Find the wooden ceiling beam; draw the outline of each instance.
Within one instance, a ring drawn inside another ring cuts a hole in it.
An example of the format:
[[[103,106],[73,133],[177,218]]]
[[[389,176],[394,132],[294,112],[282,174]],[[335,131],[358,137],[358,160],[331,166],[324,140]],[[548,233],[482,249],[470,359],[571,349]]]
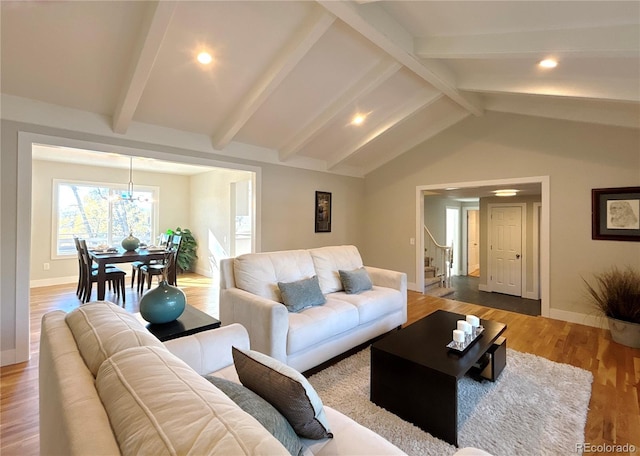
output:
[[[334,119],[334,117],[361,97],[372,91],[386,81],[403,67],[392,59],[385,59],[372,69],[359,80],[353,84],[335,100],[321,113],[313,119],[282,147],[279,150],[279,157],[280,161],[285,161],[294,156]]]
[[[424,129],[417,135],[408,137],[405,141],[399,144],[394,148],[387,151],[382,159],[376,160],[368,161],[367,165],[363,171],[365,175],[380,167],[433,137],[439,133],[459,122],[471,114],[467,111],[461,109],[449,116],[444,117],[437,122],[426,125]]]
[[[293,36],[273,60],[263,74],[249,90],[243,99],[239,101],[236,108],[227,116],[227,120],[212,137],[212,142],[214,149],[223,150],[271,94],[275,91],[286,77],[309,51],[312,47],[332,25],[336,17],[318,8]]]
[[[113,132],[125,135],[130,125],[144,90],[175,10],[177,2],[171,1],[156,1],[148,3],[145,21],[141,28],[139,36],[129,69],[124,87],[123,87],[113,115]]]
[[[636,103],[614,102],[598,100],[572,99],[549,96],[520,96],[511,94],[503,96],[497,95],[486,97],[486,110],[541,117],[624,127],[637,129],[640,124],[640,112]]]
[[[480,100],[472,94],[465,94],[458,91],[452,78],[440,71],[441,67],[432,66],[432,62],[426,62],[415,56],[413,46],[414,38],[379,6],[375,4],[359,5],[351,2],[328,0],[316,0],[321,5],[370,41],[386,52],[400,63],[465,109],[475,115],[482,115],[483,109]]]
[[[373,129],[356,144],[337,154],[327,161],[327,167],[330,171],[344,162],[350,157],[358,152],[370,143],[419,111],[430,105],[442,97],[444,95],[440,93],[434,96],[431,92],[423,96],[414,98],[404,105],[398,110],[390,115],[375,128]]]
[[[543,79],[512,77],[495,74],[488,74],[480,75],[476,74],[461,78],[458,84],[459,88],[470,92],[483,93],[498,93],[524,95],[551,96],[561,98],[571,98],[578,99],[636,103],[640,102],[640,96],[637,81],[633,80],[620,78],[616,84],[604,84],[599,80],[591,80],[587,79],[579,81],[575,80],[569,87],[565,80]]]
[[[416,55],[422,58],[437,59],[489,59],[555,56],[588,57],[592,58],[605,57],[627,57],[636,58],[640,53],[640,25],[619,25],[615,26],[520,32],[459,36],[415,38],[414,49]]]

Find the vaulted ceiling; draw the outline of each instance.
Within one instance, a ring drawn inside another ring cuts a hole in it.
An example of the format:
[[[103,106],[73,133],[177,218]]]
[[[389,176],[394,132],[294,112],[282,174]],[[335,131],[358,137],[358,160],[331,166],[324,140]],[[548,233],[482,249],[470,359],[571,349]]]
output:
[[[250,145],[286,164],[312,163],[319,169],[362,176],[469,116],[481,116],[489,110],[640,128],[640,2],[634,1],[264,1],[1,1],[1,91],[15,100],[31,99],[104,116],[115,133],[124,135],[135,126],[149,124],[206,135],[215,151]],[[206,66],[196,61],[199,52],[208,51],[214,60]],[[543,69],[537,63],[546,58],[557,59],[557,68]],[[359,126],[351,122],[357,113],[365,119]]]

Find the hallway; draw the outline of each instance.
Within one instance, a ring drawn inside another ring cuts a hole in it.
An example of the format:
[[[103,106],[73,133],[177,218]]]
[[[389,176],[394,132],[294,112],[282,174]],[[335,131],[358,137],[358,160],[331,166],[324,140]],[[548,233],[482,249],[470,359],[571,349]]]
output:
[[[451,279],[451,287],[456,291],[451,295],[447,296],[448,299],[464,302],[477,304],[488,307],[520,313],[535,316],[541,315],[541,300],[524,299],[519,297],[498,293],[478,291],[479,277],[467,276],[453,276]]]

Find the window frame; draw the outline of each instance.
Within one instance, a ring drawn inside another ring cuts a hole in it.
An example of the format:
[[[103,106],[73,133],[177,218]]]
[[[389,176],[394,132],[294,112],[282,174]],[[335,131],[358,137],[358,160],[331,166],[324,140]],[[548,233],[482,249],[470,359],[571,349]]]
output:
[[[111,191],[115,191],[121,193],[128,190],[127,184],[110,182],[69,179],[52,179],[51,205],[52,209],[51,250],[51,259],[68,259],[76,256],[75,250],[68,254],[62,254],[58,253],[59,228],[59,190],[61,185],[78,185],[107,188]],[[152,193],[151,210],[151,239],[155,239],[159,236],[158,228],[159,224],[160,198],[160,186],[139,185],[135,184],[134,192],[144,191]],[[112,205],[109,203],[109,212],[108,219],[111,223],[112,213]]]

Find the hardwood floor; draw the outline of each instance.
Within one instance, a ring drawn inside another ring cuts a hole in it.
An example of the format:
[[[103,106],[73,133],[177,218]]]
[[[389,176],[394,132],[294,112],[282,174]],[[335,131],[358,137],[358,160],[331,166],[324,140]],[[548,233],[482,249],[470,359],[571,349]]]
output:
[[[624,454],[640,454],[640,396],[638,392],[640,381],[640,350],[628,348],[612,342],[608,331],[546,318],[525,315],[408,292],[408,325],[438,309],[442,309],[499,321],[508,324],[506,334],[508,346],[513,349],[538,355],[557,362],[566,363],[591,371],[595,377],[585,431],[585,441],[593,445],[615,444],[620,445],[629,444],[635,446],[635,452]],[[36,288],[31,290],[31,361],[0,368],[0,455],[35,455],[39,453],[38,434],[38,351],[41,319],[43,314],[54,309],[69,311],[78,306],[79,302],[75,295],[75,284]],[[179,285],[185,290],[189,304],[218,317],[218,296],[217,281],[192,274],[179,275]],[[133,313],[138,311],[139,297],[135,289],[127,289],[125,308]],[[603,447],[603,451],[593,454],[612,454]],[[107,299],[113,298],[107,293]]]

